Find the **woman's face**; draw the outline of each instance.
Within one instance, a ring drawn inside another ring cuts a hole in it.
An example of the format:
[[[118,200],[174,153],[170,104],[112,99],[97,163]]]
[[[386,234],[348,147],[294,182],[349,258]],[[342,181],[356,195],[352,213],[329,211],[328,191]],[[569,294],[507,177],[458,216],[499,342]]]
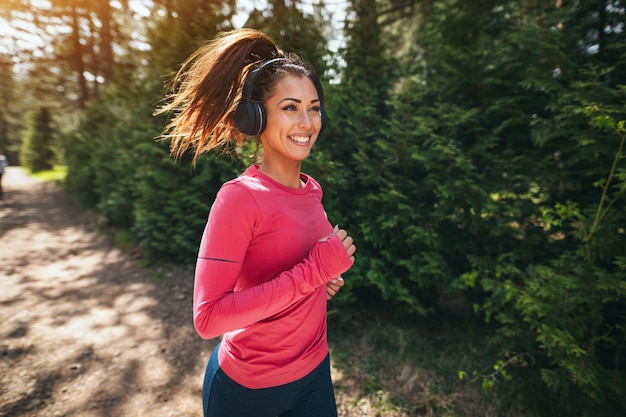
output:
[[[316,89],[312,81],[306,76],[287,74],[276,84],[273,95],[265,103],[267,122],[266,128],[260,137],[263,145],[263,161],[272,162],[300,162],[306,158],[315,142],[321,128],[321,115],[320,111],[321,105]]]

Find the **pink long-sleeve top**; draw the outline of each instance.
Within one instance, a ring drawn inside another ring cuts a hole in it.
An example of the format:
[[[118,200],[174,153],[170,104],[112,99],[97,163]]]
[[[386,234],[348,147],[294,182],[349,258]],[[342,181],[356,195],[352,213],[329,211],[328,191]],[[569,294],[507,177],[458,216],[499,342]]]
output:
[[[307,375],[324,359],[328,352],[326,333],[326,299],[325,284],[348,269],[352,262],[338,237],[333,235],[328,240],[319,241],[333,232],[322,205],[322,188],[312,177],[302,174],[304,187],[297,189],[285,187],[259,171],[257,165],[252,165],[239,177],[224,184],[218,193],[211,209],[201,243],[196,267],[193,306],[195,329],[202,338],[207,339],[223,335],[218,354],[220,368],[233,380],[249,388],[264,388],[286,384]]]

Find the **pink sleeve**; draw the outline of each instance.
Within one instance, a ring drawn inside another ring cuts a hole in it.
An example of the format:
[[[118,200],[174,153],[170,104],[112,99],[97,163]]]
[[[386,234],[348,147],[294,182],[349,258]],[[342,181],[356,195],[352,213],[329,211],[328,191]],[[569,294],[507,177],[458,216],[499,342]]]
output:
[[[198,334],[206,340],[230,331],[243,328],[280,312],[312,292],[317,288],[349,269],[352,262],[338,237],[334,236],[324,242],[317,242],[307,257],[293,267],[270,280],[254,287],[235,292],[234,290],[258,213],[255,202],[245,189],[237,186],[228,186],[222,188],[214,203],[203,235],[196,267],[193,304],[194,318],[194,325]]]

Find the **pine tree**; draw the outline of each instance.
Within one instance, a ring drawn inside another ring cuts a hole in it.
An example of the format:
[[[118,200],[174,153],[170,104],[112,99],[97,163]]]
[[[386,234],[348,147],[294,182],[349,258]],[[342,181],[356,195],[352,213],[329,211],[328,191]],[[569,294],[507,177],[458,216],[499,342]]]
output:
[[[39,109],[30,112],[26,115],[25,128],[22,138],[22,145],[20,153],[20,164],[33,172],[36,172],[51,169],[54,165],[55,161],[54,152],[54,133],[51,122],[51,117],[49,109],[45,107],[40,107]]]

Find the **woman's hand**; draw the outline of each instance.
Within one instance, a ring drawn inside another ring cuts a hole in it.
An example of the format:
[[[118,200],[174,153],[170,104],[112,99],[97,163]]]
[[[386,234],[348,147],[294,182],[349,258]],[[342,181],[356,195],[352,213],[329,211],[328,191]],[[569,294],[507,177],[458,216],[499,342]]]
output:
[[[356,246],[354,245],[353,238],[349,236],[346,230],[341,229],[337,226],[335,226],[331,234],[319,240],[323,241],[327,240],[330,236],[335,235],[339,238],[343,245],[353,264],[355,260],[354,255],[356,251]],[[329,300],[335,296],[340,289],[345,283],[343,278],[340,276],[328,282],[326,288],[327,300]]]
[[[343,229],[339,229],[338,226],[335,226],[336,234],[342,242],[347,252],[350,257],[353,264],[355,260],[354,254],[356,251],[356,247],[353,242],[353,238],[348,235],[347,231]]]
[[[340,289],[344,284],[344,280],[340,275],[339,277],[334,279],[331,281],[327,283],[326,290],[327,296],[327,300],[329,300],[335,296]]]
[[[346,230],[341,229],[337,226],[335,226],[332,233],[324,238],[320,239],[320,241],[325,241],[333,235],[337,235],[345,248],[353,263],[355,262],[354,254],[356,251],[356,246],[354,245],[353,238],[349,236]]]

